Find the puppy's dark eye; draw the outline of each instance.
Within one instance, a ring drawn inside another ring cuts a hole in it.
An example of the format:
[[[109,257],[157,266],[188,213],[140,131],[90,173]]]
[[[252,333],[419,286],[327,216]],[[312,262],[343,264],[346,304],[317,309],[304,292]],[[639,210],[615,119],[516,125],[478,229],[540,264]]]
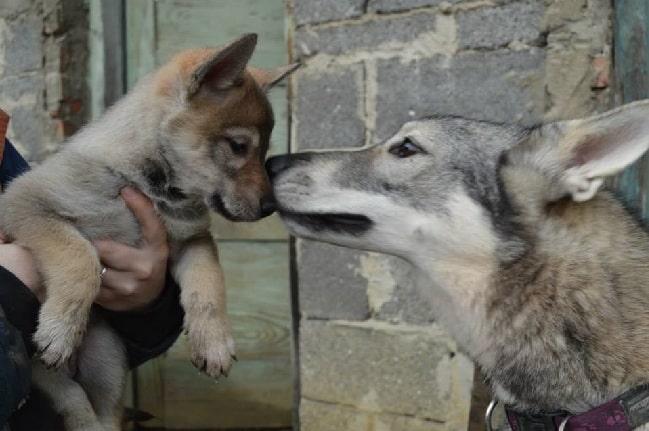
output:
[[[389,150],[390,154],[394,155],[400,158],[406,158],[418,153],[425,153],[425,151],[420,147],[412,142],[409,137],[400,143],[395,144],[391,146]]]
[[[226,141],[229,145],[232,151],[235,155],[242,156],[246,154],[247,152],[247,145],[244,143],[237,142],[236,140],[230,138],[226,138]]]

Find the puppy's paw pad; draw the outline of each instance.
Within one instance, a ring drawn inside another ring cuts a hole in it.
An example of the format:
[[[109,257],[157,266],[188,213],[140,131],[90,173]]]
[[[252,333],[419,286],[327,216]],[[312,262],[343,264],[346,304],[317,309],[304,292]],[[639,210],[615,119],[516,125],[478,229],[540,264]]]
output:
[[[233,360],[236,356],[234,348],[234,342],[228,331],[224,331],[214,326],[211,330],[205,330],[206,326],[200,331],[193,331],[190,327],[188,334],[191,354],[190,357],[191,362],[201,371],[213,378],[217,378],[223,375],[227,376],[231,368]]]
[[[54,369],[59,370],[66,362],[66,354],[64,351],[56,349],[50,347],[46,349],[38,352],[40,356],[39,358],[42,363],[49,369]]]
[[[232,365],[232,360],[228,353],[221,350],[221,352],[217,346],[211,350],[208,354],[193,352],[190,359],[194,366],[198,369],[212,378],[217,379],[222,376],[227,377]]]
[[[57,328],[45,327],[41,325],[34,335],[34,341],[38,348],[40,359],[48,368],[54,368],[58,369],[68,362],[77,347],[79,336],[79,330],[73,327],[69,327],[60,324]],[[68,329],[60,329],[65,326]]]

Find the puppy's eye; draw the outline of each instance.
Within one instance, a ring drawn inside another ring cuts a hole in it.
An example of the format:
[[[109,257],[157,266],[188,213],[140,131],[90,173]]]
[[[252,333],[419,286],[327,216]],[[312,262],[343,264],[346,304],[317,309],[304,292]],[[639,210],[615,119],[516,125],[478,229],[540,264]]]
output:
[[[420,147],[412,142],[409,137],[400,143],[395,144],[391,146],[389,150],[390,154],[394,155],[400,158],[406,158],[418,153],[425,153],[425,151]]]
[[[244,143],[237,142],[237,141],[231,138],[226,138],[226,141],[229,145],[232,151],[235,155],[242,156],[246,154],[247,152],[247,145]]]

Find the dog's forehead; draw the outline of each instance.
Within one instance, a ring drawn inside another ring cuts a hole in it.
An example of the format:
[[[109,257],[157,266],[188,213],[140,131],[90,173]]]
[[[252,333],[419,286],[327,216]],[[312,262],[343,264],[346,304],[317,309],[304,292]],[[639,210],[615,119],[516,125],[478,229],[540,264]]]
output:
[[[247,126],[249,127],[239,126],[233,126],[225,128],[225,134],[226,134],[232,137],[242,139],[247,141],[254,146],[259,145],[260,137],[259,129],[257,127]]]
[[[446,139],[454,137],[465,137],[474,135],[476,127],[478,126],[479,122],[459,117],[428,117],[407,122],[402,126],[397,135],[402,136],[411,136],[429,140]]]
[[[432,145],[439,147],[445,147],[457,154],[476,151],[482,153],[500,152],[516,143],[527,133],[527,129],[516,125],[495,123],[452,116],[436,116],[408,122],[404,124],[396,136],[418,138],[418,143]]]
[[[405,123],[395,135],[397,137],[413,136],[411,137],[421,136],[422,138],[427,136],[439,129],[439,128],[435,121],[431,120],[416,120]]]
[[[424,118],[405,123],[400,129],[389,141],[394,142],[407,138],[414,140],[419,145],[429,150],[433,150],[445,152],[445,148],[459,150],[459,147],[466,147],[471,146],[471,143],[459,136],[454,130],[453,125],[447,123],[444,118]]]

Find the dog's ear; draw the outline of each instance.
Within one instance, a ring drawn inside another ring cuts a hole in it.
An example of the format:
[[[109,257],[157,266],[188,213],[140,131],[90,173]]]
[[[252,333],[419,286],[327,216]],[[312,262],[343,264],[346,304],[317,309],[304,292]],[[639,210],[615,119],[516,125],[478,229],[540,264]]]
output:
[[[285,78],[299,67],[301,63],[294,63],[282,67],[271,69],[260,69],[249,66],[248,70],[256,82],[263,91],[267,91]]]
[[[207,87],[213,90],[224,90],[236,84],[242,79],[242,75],[257,43],[257,35],[253,33],[245,34],[221,48],[205,59],[192,73],[187,88],[187,98],[189,99],[197,93],[201,87]]]
[[[558,146],[563,171],[560,175],[562,184],[575,201],[586,201],[594,196],[602,184],[605,178],[620,172],[642,156],[649,147],[649,101],[641,101],[618,108],[600,115],[580,120],[566,121],[553,125],[563,130]]]

